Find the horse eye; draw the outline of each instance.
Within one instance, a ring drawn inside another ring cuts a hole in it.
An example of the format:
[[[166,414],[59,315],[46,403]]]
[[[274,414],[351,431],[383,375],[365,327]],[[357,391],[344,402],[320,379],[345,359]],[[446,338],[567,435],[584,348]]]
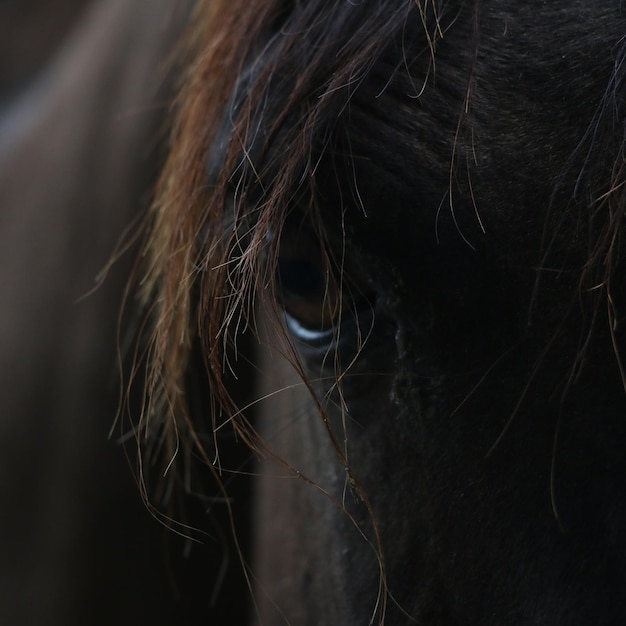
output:
[[[306,259],[279,257],[277,267],[277,282],[279,290],[279,301],[287,314],[297,325],[290,324],[294,330],[305,338],[312,338],[316,334],[320,335],[325,334],[332,329],[338,317],[339,301],[338,289],[333,278],[328,276],[315,262]]]
[[[339,319],[340,289],[333,273],[324,261],[319,243],[307,232],[283,232],[276,268],[278,299],[288,316],[292,331],[301,338],[306,340],[317,339],[330,332]]]

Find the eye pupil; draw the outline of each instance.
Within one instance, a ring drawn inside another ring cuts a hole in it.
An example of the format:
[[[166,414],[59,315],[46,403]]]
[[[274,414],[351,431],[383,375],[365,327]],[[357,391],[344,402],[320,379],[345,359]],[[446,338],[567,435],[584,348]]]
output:
[[[289,258],[279,257],[277,265],[277,275],[280,287],[284,295],[299,298],[311,297],[323,291],[325,286],[325,278],[320,268],[310,260],[297,258]]]

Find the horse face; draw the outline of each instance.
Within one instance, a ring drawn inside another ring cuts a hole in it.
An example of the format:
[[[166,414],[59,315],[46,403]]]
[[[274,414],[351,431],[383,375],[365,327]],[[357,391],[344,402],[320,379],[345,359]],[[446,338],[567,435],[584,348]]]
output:
[[[283,311],[288,348],[276,349],[275,320],[270,323],[263,394],[272,395],[259,420],[264,439],[281,460],[281,470],[265,469],[259,479],[256,548],[257,599],[264,622],[364,624],[372,618],[390,623],[586,624],[618,622],[626,610],[620,591],[624,575],[624,468],[625,403],[619,354],[622,289],[618,284],[623,144],[622,15],[612,4],[475,2],[434,7],[388,3],[376,10],[353,3],[296,5],[280,13],[230,100],[229,124],[246,110],[245,156],[229,178],[235,200],[252,203],[256,228],[265,227],[277,303]],[[260,218],[279,198],[285,200],[281,220]],[[289,168],[298,184],[290,187],[280,173]],[[279,354],[293,348],[296,356],[280,364]],[[229,125],[223,136],[238,136]]]

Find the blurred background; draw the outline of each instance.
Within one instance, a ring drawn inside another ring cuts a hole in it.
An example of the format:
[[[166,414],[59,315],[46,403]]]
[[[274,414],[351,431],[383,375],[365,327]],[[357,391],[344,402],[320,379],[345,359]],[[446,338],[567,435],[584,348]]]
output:
[[[111,624],[236,624],[245,621],[246,600],[236,602],[226,586],[216,606],[211,598],[220,584],[215,575],[226,567],[227,553],[217,532],[192,545],[155,521],[143,504],[133,476],[133,441],[126,453],[113,426],[120,399],[117,323],[125,287],[138,250],[136,244],[119,256],[100,285],[96,279],[123,239],[145,214],[162,154],[175,68],[168,60],[188,21],[192,3],[187,0],[0,0],[0,398],[0,624],[8,626]]]

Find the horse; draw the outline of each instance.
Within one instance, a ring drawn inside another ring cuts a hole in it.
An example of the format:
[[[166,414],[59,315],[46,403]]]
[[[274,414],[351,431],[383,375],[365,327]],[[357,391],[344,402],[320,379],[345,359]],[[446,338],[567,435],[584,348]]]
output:
[[[253,6],[238,0],[199,2],[190,43],[188,72],[177,100],[169,151],[152,207],[140,288],[146,313],[140,339],[147,375],[138,429],[146,461],[161,457],[168,478],[215,477],[229,508],[228,488],[233,476],[253,476],[252,549],[239,551],[254,603],[253,624],[499,624],[615,624],[625,620],[626,424],[623,320],[624,108],[625,17],[620,2],[435,0],[261,0]],[[255,363],[256,396],[242,404],[231,389],[249,359]],[[221,442],[251,449],[247,461],[231,461]]]
[[[66,0],[57,12],[39,1],[32,33],[51,20],[50,40],[26,60],[14,35],[1,44],[25,62],[14,75],[2,67],[0,134],[0,294],[0,380],[4,402],[1,437],[3,495],[0,622],[27,624],[200,622],[278,624],[608,624],[624,622],[624,413],[622,229],[624,174],[624,18],[617,2],[466,0],[258,0],[199,0],[195,3]],[[164,568],[161,529],[141,506],[140,492],[151,513],[192,544],[177,585],[183,601],[172,601],[168,572],[179,577],[180,563]],[[136,482],[119,450],[105,443],[109,430],[126,443]],[[110,379],[119,359],[127,395],[120,400]],[[145,217],[137,242],[122,235]],[[93,279],[103,266],[109,273],[92,292]],[[219,542],[230,542],[230,561],[222,556]]]

